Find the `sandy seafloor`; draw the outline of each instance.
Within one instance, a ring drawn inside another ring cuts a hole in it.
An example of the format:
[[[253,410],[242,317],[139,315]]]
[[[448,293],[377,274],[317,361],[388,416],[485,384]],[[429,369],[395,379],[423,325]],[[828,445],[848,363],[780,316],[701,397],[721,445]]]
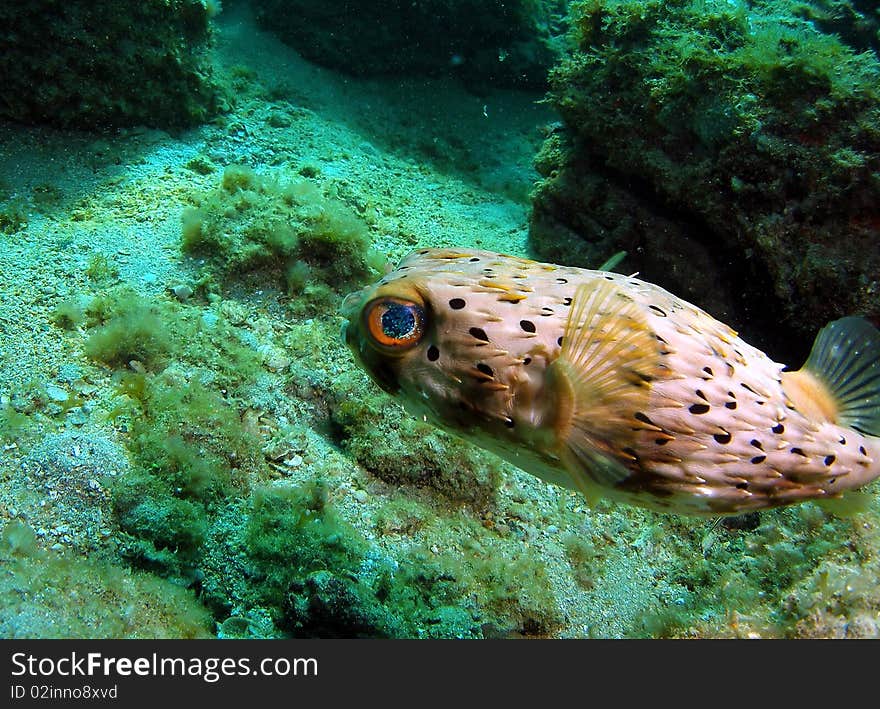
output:
[[[317,180],[368,219],[374,245],[393,262],[416,246],[465,246],[528,255],[528,192],[537,178],[530,163],[554,117],[537,95],[503,91],[472,95],[454,81],[355,80],[314,66],[242,18],[224,17],[216,51],[221,71],[239,73],[237,105],[219,121],[175,135],[156,130],[134,129],[99,135],[9,126],[0,127],[0,175],[6,200],[34,194],[34,188],[51,184],[57,197],[47,205],[30,205],[27,229],[0,237],[0,394],[6,401],[27,385],[48,388],[50,399],[78,396],[86,403],[65,413],[51,407],[35,418],[38,428],[5,445],[0,460],[0,527],[13,518],[26,522],[51,554],[112,553],[114,526],[99,477],[125,469],[125,428],[101,415],[113,407],[113,372],[83,355],[84,331],[59,329],[50,321],[57,304],[78,294],[94,296],[103,288],[85,273],[95,254],[104,254],[122,281],[148,297],[167,298],[172,287],[193,281],[199,263],[180,253],[181,213],[195,194],[217,187],[224,165],[245,164],[260,172],[294,178],[304,165],[317,166]],[[451,503],[433,490],[414,485],[397,489],[372,475],[314,425],[315,403],[299,397],[276,367],[266,367],[264,395],[278,415],[307,429],[305,451],[288,473],[290,480],[309,480],[319,462],[323,475],[331,475],[331,499],[345,519],[392,557],[416,543],[438,553],[474,554],[491,542],[490,553],[528,558],[542,565],[555,610],[552,635],[560,637],[687,636],[873,636],[880,626],[878,503],[852,518],[836,519],[815,505],[764,513],[745,530],[707,520],[670,517],[603,504],[591,509],[579,495],[551,487],[500,462],[504,478],[488,511]],[[352,357],[337,339],[342,318],[335,312],[294,324],[285,316],[282,293],[235,290],[224,294],[254,349],[284,355],[283,339],[293,326],[324,339],[309,363],[319,377],[336,378],[356,369]],[[63,604],[48,588],[0,609],[0,636],[62,636],[83,631],[64,625]],[[432,515],[415,531],[376,529],[375,516],[389,499],[404,496],[420,502]],[[566,550],[572,538],[589,541],[591,560],[574,559]],[[205,175],[186,167],[195,156],[206,157],[217,169]],[[11,581],[4,577],[0,591],[8,601]],[[463,540],[476,526],[486,538]],[[675,613],[697,608],[683,622]],[[590,564],[589,581],[577,565]],[[363,376],[364,392],[376,392]]]

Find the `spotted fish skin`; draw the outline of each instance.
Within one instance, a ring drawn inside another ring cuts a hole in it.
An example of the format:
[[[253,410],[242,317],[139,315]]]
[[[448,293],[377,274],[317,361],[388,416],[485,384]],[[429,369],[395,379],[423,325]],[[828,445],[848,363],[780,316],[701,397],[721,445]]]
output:
[[[808,371],[789,372],[699,308],[650,283],[620,274],[547,264],[481,250],[424,249],[407,256],[393,272],[345,301],[346,340],[362,365],[385,390],[398,397],[408,411],[481,446],[549,482],[580,491],[590,498],[601,496],[656,510],[687,514],[724,515],[830,497],[864,485],[880,475],[880,440],[843,423],[823,385]]]

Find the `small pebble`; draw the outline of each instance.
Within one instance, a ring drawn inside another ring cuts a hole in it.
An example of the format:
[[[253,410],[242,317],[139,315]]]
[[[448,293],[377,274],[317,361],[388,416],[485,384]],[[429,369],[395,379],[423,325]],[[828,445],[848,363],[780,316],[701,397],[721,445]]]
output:
[[[357,489],[352,491],[352,497],[357,501],[361,503],[365,503],[367,501],[368,497],[367,493],[363,490]]]
[[[172,292],[177,299],[181,302],[188,300],[193,294],[193,290],[188,286],[184,284],[179,284],[172,287]]]
[[[67,415],[66,420],[71,424],[75,426],[82,426],[88,423],[88,415],[81,409],[73,409]]]
[[[50,400],[56,402],[66,402],[69,397],[69,393],[63,388],[53,384],[46,385],[46,392]]]
[[[288,368],[291,363],[291,359],[283,354],[277,353],[272,353],[266,361],[266,366],[270,371],[277,372],[282,372]]]
[[[78,365],[71,363],[66,363],[58,366],[58,375],[57,373],[58,380],[67,383],[72,383],[79,379],[82,375],[81,369]]]

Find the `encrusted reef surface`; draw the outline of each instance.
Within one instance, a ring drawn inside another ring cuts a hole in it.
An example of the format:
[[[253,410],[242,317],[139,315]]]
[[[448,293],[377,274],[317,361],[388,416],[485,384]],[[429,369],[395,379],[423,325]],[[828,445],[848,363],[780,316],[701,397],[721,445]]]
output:
[[[217,18],[216,79],[234,100],[227,111],[201,126],[172,135],[149,127],[87,133],[11,124],[0,126],[0,289],[0,635],[14,637],[863,637],[880,633],[880,511],[874,486],[836,514],[812,504],[721,521],[672,517],[601,503],[592,508],[577,494],[549,486],[406,414],[358,368],[340,338],[342,298],[419,246],[464,246],[527,255],[532,160],[555,117],[534,93],[490,89],[476,97],[451,80],[358,79],[314,66],[253,23],[246,13],[226,10]],[[612,242],[590,254],[592,265],[610,255]],[[692,299],[705,306],[713,284]]]
[[[548,70],[558,56],[558,41],[565,16],[565,3],[561,0],[430,0],[419,2],[407,0],[346,0],[330,3],[319,0],[255,0],[260,23],[312,61],[355,75],[458,75],[473,85],[544,86]]]
[[[880,318],[880,178],[880,63],[877,58],[876,9],[871,3],[701,0],[589,0],[572,4],[573,48],[551,75],[551,99],[563,122],[551,130],[536,163],[544,178],[536,192],[531,226],[534,248],[545,257],[593,262],[613,249],[628,249],[634,268],[677,293],[698,301],[762,343],[784,348],[793,336],[807,344],[817,324],[854,312]]]
[[[143,0],[129,4],[107,0],[18,0],[0,3],[0,34],[3,49],[0,53],[0,81],[4,90],[0,99],[0,117],[22,122],[85,127],[148,125],[161,127],[190,126],[203,121],[218,110],[222,102],[213,81],[210,54],[212,31],[210,20],[220,3],[201,0]]]

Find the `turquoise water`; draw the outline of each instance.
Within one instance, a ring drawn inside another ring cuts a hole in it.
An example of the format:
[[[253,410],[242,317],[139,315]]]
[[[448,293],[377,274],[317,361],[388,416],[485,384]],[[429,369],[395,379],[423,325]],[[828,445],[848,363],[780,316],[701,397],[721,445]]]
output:
[[[324,3],[228,2],[146,2],[124,12],[117,3],[33,1],[0,8],[0,21],[16,29],[16,40],[0,60],[7,96],[0,104],[0,556],[0,636],[9,637],[865,637],[878,635],[878,509],[876,483],[834,510],[811,503],[722,520],[660,515],[555,488],[410,416],[372,383],[340,339],[342,300],[419,247],[480,248],[593,268],[621,250],[628,252],[617,271],[639,275],[704,308],[779,361],[800,364],[826,321],[856,313],[877,323],[880,158],[877,11],[870,2],[611,1],[344,3],[328,16]]]

